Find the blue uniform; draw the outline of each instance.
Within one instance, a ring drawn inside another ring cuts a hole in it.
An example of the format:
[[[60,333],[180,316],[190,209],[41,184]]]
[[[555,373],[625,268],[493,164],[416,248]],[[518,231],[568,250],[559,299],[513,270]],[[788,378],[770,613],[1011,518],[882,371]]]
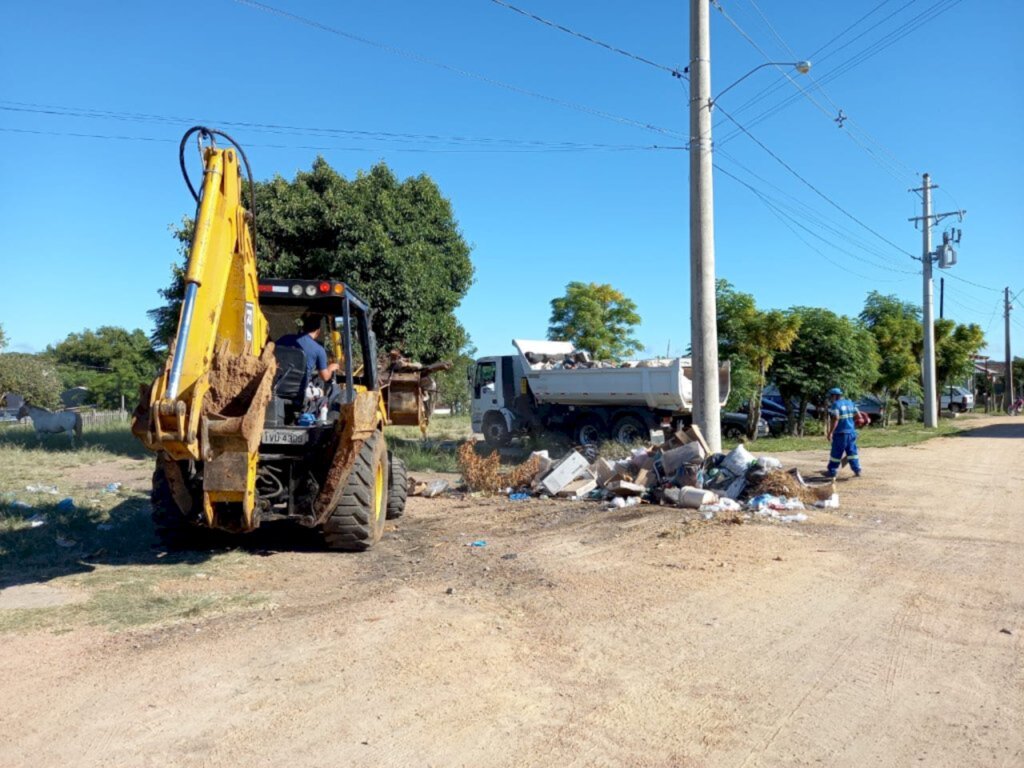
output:
[[[278,346],[299,348],[304,352],[306,368],[300,391],[304,391],[308,383],[314,379],[314,374],[326,369],[328,365],[325,349],[315,340],[308,335],[290,334],[282,337],[276,342]]]
[[[829,415],[836,419],[836,425],[833,431],[831,452],[826,474],[834,478],[845,453],[855,474],[860,476],[861,470],[856,440],[857,436],[854,419],[858,409],[853,402],[845,398],[839,398],[831,404],[828,410]]]

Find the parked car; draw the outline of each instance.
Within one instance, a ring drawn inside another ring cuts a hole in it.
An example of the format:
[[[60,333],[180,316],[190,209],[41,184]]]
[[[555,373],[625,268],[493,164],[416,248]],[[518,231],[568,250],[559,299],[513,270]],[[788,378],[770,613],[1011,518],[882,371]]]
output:
[[[967,388],[956,386],[951,386],[942,390],[939,406],[940,410],[947,409],[952,412],[965,412],[973,409],[975,402],[973,394]],[[901,396],[900,399],[905,406],[922,407],[922,401],[920,397],[906,396]]]
[[[739,412],[723,412],[721,415],[721,427],[723,437],[731,439],[738,439],[746,435],[748,414]],[[762,437],[768,436],[770,432],[768,423],[764,418],[760,418],[758,423],[757,436]]]
[[[769,430],[770,436],[779,436],[785,432],[787,423],[787,416],[784,408],[774,401],[766,399],[762,399],[761,412],[761,418],[767,423]],[[745,415],[749,413],[749,402],[744,402],[739,409],[739,412]]]
[[[940,408],[949,410],[952,412],[964,412],[972,410],[974,406],[974,396],[969,390],[963,387],[955,386],[951,386],[944,389],[940,399]]]

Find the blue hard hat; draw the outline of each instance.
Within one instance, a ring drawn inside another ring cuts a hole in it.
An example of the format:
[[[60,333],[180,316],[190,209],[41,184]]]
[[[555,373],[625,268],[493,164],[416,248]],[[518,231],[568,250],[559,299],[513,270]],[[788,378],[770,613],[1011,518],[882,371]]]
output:
[[[837,387],[833,387],[835,388],[830,389],[828,393],[830,395],[832,395],[841,396],[843,393],[841,389]]]

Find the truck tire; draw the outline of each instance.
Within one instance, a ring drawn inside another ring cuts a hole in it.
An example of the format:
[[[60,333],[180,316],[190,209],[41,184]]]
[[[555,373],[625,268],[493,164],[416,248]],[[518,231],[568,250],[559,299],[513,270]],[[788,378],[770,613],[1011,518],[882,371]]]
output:
[[[504,418],[501,414],[491,412],[486,415],[483,421],[482,429],[485,441],[492,447],[501,447],[507,445],[511,439],[511,435]]]
[[[598,445],[603,440],[607,438],[607,432],[600,420],[594,417],[586,417],[577,422],[573,430],[572,437],[576,444],[584,446]]]
[[[640,441],[644,441],[648,435],[648,430],[646,424],[637,416],[626,414],[616,419],[612,429],[612,439],[620,443],[627,444],[631,444]]]
[[[386,446],[382,433],[378,429],[362,446],[344,488],[339,502],[323,526],[324,539],[328,548],[336,550],[363,551],[379,541],[382,535],[386,516],[388,480],[388,466]]]
[[[388,496],[386,515],[387,519],[398,519],[404,514],[408,491],[408,480],[406,467],[403,461],[388,450],[389,464],[389,473]]]

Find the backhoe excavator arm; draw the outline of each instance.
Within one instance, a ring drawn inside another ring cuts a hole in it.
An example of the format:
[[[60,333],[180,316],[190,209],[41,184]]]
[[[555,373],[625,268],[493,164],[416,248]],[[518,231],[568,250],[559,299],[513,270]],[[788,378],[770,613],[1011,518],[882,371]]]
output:
[[[186,133],[181,145],[182,153],[190,136],[196,133],[208,142],[201,148],[205,174],[200,195],[185,176],[198,204],[194,234],[186,268],[184,297],[178,327],[163,373],[157,377],[134,415],[132,430],[147,447],[174,461],[206,462],[203,511],[212,525],[215,502],[238,501],[243,503],[242,528],[252,527],[257,453],[274,372],[273,345],[268,342],[268,324],[260,309],[253,240],[250,230],[251,216],[242,205],[239,148],[217,148],[213,137],[219,135],[234,143],[226,134],[199,126]]]

